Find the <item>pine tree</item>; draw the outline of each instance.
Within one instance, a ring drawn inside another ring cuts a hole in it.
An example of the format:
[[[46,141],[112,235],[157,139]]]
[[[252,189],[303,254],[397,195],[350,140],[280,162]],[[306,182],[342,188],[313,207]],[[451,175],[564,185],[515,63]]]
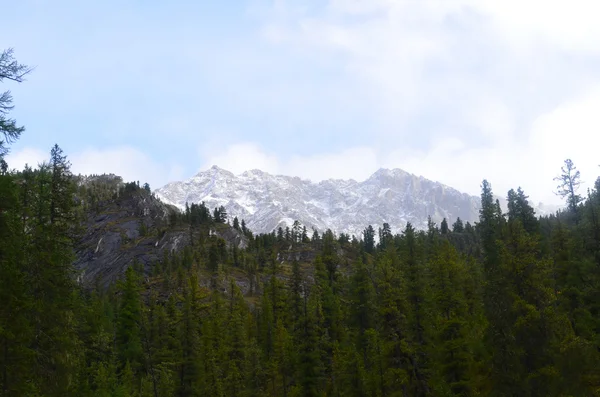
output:
[[[464,232],[464,226],[462,221],[459,216],[456,221],[452,226],[452,232],[455,233],[460,233]]]
[[[245,372],[247,365],[246,357],[247,349],[247,338],[245,326],[246,315],[245,308],[245,304],[241,292],[233,280],[230,281],[230,306],[228,323],[227,328],[227,335],[225,336],[227,365],[225,381],[226,387],[226,395],[233,397],[243,395],[245,387]]]
[[[320,294],[316,291],[311,291],[310,298],[305,295],[304,300],[302,339],[300,346],[298,367],[299,367],[298,381],[301,391],[301,395],[308,397],[317,396],[321,395],[323,387],[323,368],[322,355],[323,319],[320,301]]]
[[[374,251],[375,245],[375,232],[372,226],[370,224],[363,232],[363,234],[364,248],[367,253],[371,253]]]
[[[512,188],[508,193],[508,217],[509,221],[513,221],[519,219],[527,232],[531,234],[538,233],[539,231],[539,226],[538,221],[535,216],[535,212],[528,202],[528,196],[526,196],[521,188],[518,188],[516,193]]]
[[[434,342],[431,353],[437,364],[436,368],[440,378],[437,388],[439,393],[450,393],[457,396],[468,395],[472,394],[474,359],[471,351],[472,345],[470,337],[474,322],[470,319],[466,291],[468,270],[465,264],[458,256],[456,251],[447,240],[443,240],[432,260],[433,281],[432,285],[435,315],[434,321],[429,330]]]
[[[580,171],[577,170],[571,159],[565,159],[563,168],[561,166],[561,175],[553,179],[558,182],[559,182],[556,193],[567,201],[568,207],[571,211],[575,213],[579,204],[582,200],[580,195],[576,194],[581,183],[580,176]]]
[[[401,267],[406,277],[406,289],[408,306],[407,333],[407,339],[411,345],[411,351],[409,357],[411,367],[410,371],[412,375],[409,381],[409,392],[417,396],[427,395],[430,391],[429,380],[429,363],[427,358],[428,340],[426,332],[427,317],[425,271],[422,260],[421,244],[414,228],[409,222],[402,235],[401,248],[402,256]],[[437,232],[428,235],[427,239],[435,238]]]
[[[125,278],[120,284],[120,290],[122,294],[118,315],[116,333],[116,343],[119,361],[123,367],[128,362],[134,372],[139,371],[143,366],[143,354],[140,331],[141,317],[141,311],[142,309],[139,294],[139,283],[138,276],[130,265],[125,272]]]
[[[24,199],[30,212],[22,216],[23,226],[27,233],[23,241],[26,252],[26,267],[28,275],[28,286],[33,300],[30,313],[34,331],[31,349],[35,352],[36,362],[34,374],[38,386],[48,395],[65,395],[74,384],[73,375],[79,363],[78,339],[75,330],[76,289],[72,264],[74,259],[73,250],[73,233],[74,227],[73,206],[73,188],[69,165],[59,148],[55,146],[50,164],[43,164],[30,176],[32,184],[23,191],[23,195],[32,194]]]
[[[18,139],[24,130],[24,127],[17,127],[15,120],[7,117],[8,112],[13,109],[11,91],[5,91],[0,96],[0,131],[5,139],[0,139],[0,160],[8,153],[8,145]],[[5,79],[20,83],[23,81],[25,76],[32,71],[32,68],[17,62],[14,58],[13,49],[9,48],[0,54],[0,83]]]
[[[301,234],[301,242],[304,243],[309,243],[310,241],[309,236],[308,238],[307,230],[306,226],[303,226]]]
[[[13,181],[12,175],[0,175],[0,233],[0,278],[2,282],[0,289],[0,342],[0,396],[24,395],[34,391],[29,387],[32,374],[34,353],[29,345],[34,331],[28,315],[32,302],[28,287],[27,275],[24,267],[25,253],[22,249],[25,230],[18,217],[19,205],[17,186]],[[23,184],[22,189],[29,185]],[[31,172],[26,169],[27,174]]]
[[[443,218],[440,228],[441,234],[447,234],[449,231],[448,223],[446,219],[447,218]]]
[[[196,396],[201,395],[198,384],[200,376],[200,330],[201,325],[200,314],[201,307],[200,300],[204,298],[199,292],[197,275],[193,274],[189,279],[184,295],[182,318],[180,333],[181,349],[181,353],[179,375],[179,390],[178,395],[183,396]]]
[[[351,317],[357,331],[357,346],[366,362],[366,339],[365,334],[368,329],[372,329],[374,325],[374,305],[373,288],[370,276],[366,267],[362,261],[358,261],[354,266],[351,291],[352,296],[351,311]]]
[[[511,317],[512,297],[508,292],[508,280],[500,260],[499,235],[499,222],[490,184],[484,179],[482,186],[480,218],[479,226],[484,254],[484,272],[486,280],[486,286],[484,294],[484,300],[486,315],[489,323],[486,338],[486,344],[490,353],[491,361],[490,375],[491,389],[495,395],[512,395],[519,386],[518,378],[521,371],[519,357],[516,353],[511,330]]]
[[[393,237],[389,223],[383,223],[383,225],[381,229],[379,229],[379,245],[381,250],[385,250],[392,242]]]
[[[407,326],[406,315],[408,308],[406,289],[406,282],[399,267],[399,258],[390,251],[387,251],[384,257],[380,258],[376,266],[377,278],[377,311],[381,340],[381,358],[383,365],[382,395],[394,395],[393,393],[408,395],[410,360],[407,337]]]

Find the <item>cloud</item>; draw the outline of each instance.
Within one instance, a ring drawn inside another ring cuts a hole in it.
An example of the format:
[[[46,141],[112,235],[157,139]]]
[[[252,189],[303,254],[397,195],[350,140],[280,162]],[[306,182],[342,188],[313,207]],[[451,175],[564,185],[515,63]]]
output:
[[[103,149],[89,148],[66,157],[71,163],[72,173],[85,175],[111,173],[121,176],[126,181],[137,181],[141,183],[148,182],[153,189],[159,187],[170,181],[181,179],[183,175],[183,168],[177,164],[168,165],[159,163],[143,152],[133,147],[123,146]],[[22,169],[26,163],[36,167],[38,163],[49,160],[49,155],[42,151],[35,148],[23,148],[22,150],[12,153],[6,158],[11,169]]]
[[[378,169],[377,153],[374,149],[367,147],[357,147],[346,149],[338,152],[317,154],[308,156],[294,156],[287,161],[282,168],[287,175],[300,176],[315,181],[319,181],[331,178],[338,179],[354,179],[361,180],[365,179]]]
[[[318,1],[282,0],[251,0],[248,12],[233,13],[227,8],[204,1],[176,8],[166,3],[129,7],[117,16],[111,4],[93,8],[67,5],[32,9],[33,2],[13,2],[6,38],[18,51],[19,59],[39,66],[26,84],[15,86],[15,118],[28,127],[19,144],[30,149],[12,154],[11,162],[23,164],[46,157],[32,149],[68,141],[74,167],[85,171],[122,173],[126,179],[149,181],[154,187],[216,164],[237,173],[253,168],[319,180],[332,177],[362,179],[380,167],[399,167],[477,195],[481,179],[488,178],[499,195],[520,184],[535,200],[555,201],[553,180],[566,156],[572,158],[589,184],[599,172],[594,148],[598,146],[598,89],[594,88],[600,79],[600,25],[596,21],[600,5],[586,0],[568,2],[473,0],[340,0]],[[40,45],[40,35],[61,46]],[[64,29],[58,29],[47,20],[62,20]],[[113,26],[109,35],[100,28]],[[24,35],[18,28],[23,26],[30,27]]]
[[[25,148],[16,152],[12,152],[7,155],[5,160],[8,164],[10,169],[23,170],[26,164],[33,168],[35,168],[39,164],[49,160],[50,157],[49,152],[43,151],[36,148]]]
[[[466,2],[479,11],[492,17],[494,23],[501,34],[511,40],[511,45],[517,46],[525,42],[529,44],[539,39],[551,44],[557,45],[566,50],[600,52],[600,49],[597,44],[600,40],[600,27],[597,22],[596,16],[600,11],[600,4],[586,0],[576,0],[568,3],[539,0],[530,0],[525,2],[514,0],[500,2],[493,0],[471,0]]]
[[[561,199],[554,194],[556,184],[553,178],[559,174],[564,159],[571,158],[581,172],[583,183],[579,193],[585,194],[586,189],[592,187],[599,174],[597,150],[600,145],[600,114],[600,85],[575,100],[559,106],[535,119],[526,132],[523,144],[517,146],[512,138],[503,140],[499,133],[490,145],[474,146],[454,136],[434,136],[425,150],[408,150],[401,146],[376,149],[367,146],[348,148],[342,151],[303,156],[295,155],[286,159],[265,150],[257,143],[246,143],[233,145],[225,149],[222,154],[208,157],[204,169],[214,164],[238,174],[253,167],[269,172],[301,177],[317,181],[333,178],[364,180],[380,167],[397,168],[438,181],[472,195],[479,195],[481,182],[484,178],[491,182],[496,194],[503,196],[512,188],[522,187],[535,203],[562,204]],[[499,116],[494,118],[487,112],[482,113],[501,123],[505,119],[501,107],[497,107]]]
[[[338,152],[317,154],[304,156],[294,155],[288,158],[283,158],[275,153],[269,153],[257,143],[246,142],[231,145],[223,149],[216,155],[213,150],[203,150],[205,160],[200,170],[205,170],[215,165],[237,174],[253,169],[257,169],[274,174],[297,176],[315,181],[319,181],[332,178],[343,179],[357,178],[362,179],[366,178],[378,168],[376,153],[372,148],[364,147],[349,148]]]
[[[277,2],[263,28],[264,39],[274,46],[294,53],[311,62],[328,62],[335,65],[343,80],[332,85],[349,95],[347,100],[362,104],[350,106],[374,122],[355,147],[365,151],[369,166],[353,171],[355,161],[349,161],[346,171],[359,179],[370,167],[396,167],[437,180],[472,194],[478,194],[481,180],[486,178],[492,182],[497,193],[503,195],[509,189],[520,185],[535,199],[553,204],[560,200],[553,194],[554,180],[565,158],[571,157],[591,184],[598,174],[596,148],[599,126],[595,112],[600,92],[592,87],[599,79],[600,27],[594,17],[600,6],[582,0],[567,4],[534,0],[528,2],[484,0],[403,1],[377,0],[366,2],[351,0],[331,0],[322,8],[298,7],[295,2]],[[335,175],[328,169],[337,166],[338,161],[322,162],[315,172],[308,172],[310,164],[319,164],[312,155],[295,159],[305,167],[287,167],[296,174]],[[334,154],[322,154],[321,158],[334,159]]]
[[[276,155],[266,154],[256,143],[237,143],[224,148],[215,146],[206,147],[204,145],[200,152],[202,157],[206,159],[203,164],[201,170],[207,169],[215,165],[237,174],[241,173],[247,170],[258,169],[266,172],[275,173],[279,173],[279,162]]]
[[[541,201],[547,204],[560,204],[562,200],[554,194],[556,183],[553,179],[559,174],[564,159],[571,158],[582,174],[581,194],[585,194],[586,189],[592,187],[600,172],[600,159],[597,155],[597,149],[600,145],[600,113],[600,86],[592,89],[581,97],[561,105],[535,119],[524,135],[526,138],[524,144],[518,145],[511,139],[482,147],[473,147],[455,138],[441,139],[432,143],[429,150],[411,153],[407,156],[402,156],[403,152],[397,150],[392,152],[385,164],[388,167],[398,167],[442,182],[458,189],[475,195],[479,193],[479,184],[484,178],[491,182],[497,195],[505,195],[508,190],[520,186],[529,194],[534,201]]]
[[[180,179],[182,176],[182,168],[176,164],[171,165],[161,164],[143,152],[135,148],[125,146],[105,149],[100,149],[90,148],[69,157],[72,164],[73,173],[89,174],[113,173],[122,177],[126,181],[140,181],[140,183],[148,182],[153,189],[162,186],[167,181]]]

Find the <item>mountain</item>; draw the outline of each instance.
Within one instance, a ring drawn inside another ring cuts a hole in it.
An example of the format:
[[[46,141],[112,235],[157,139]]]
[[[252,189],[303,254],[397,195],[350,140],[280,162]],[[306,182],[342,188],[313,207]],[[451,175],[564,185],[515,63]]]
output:
[[[209,170],[201,172],[188,180],[170,183],[154,191],[155,195],[166,203],[184,209],[186,203],[205,203],[210,209],[223,205],[227,210],[230,219],[236,216],[245,220],[248,227],[255,232],[270,232],[279,227],[291,226],[296,219],[309,229],[314,228],[322,232],[328,228],[338,232],[343,232],[360,236],[365,227],[370,224],[377,228],[385,222],[389,223],[394,232],[401,231],[408,221],[418,228],[426,228],[429,214],[438,225],[444,217],[451,223],[459,217],[464,221],[475,221],[478,217],[480,199],[439,183],[406,172],[400,169],[380,169],[364,181],[331,179],[316,183],[297,177],[274,175],[258,170],[253,170],[237,175],[213,165]]]
[[[202,234],[199,230],[191,231],[188,226],[173,222],[172,218],[179,213],[177,209],[160,201],[148,191],[132,183],[124,184],[122,178],[114,175],[96,175],[85,177],[78,177],[78,186],[77,201],[82,203],[80,231],[76,239],[74,268],[78,271],[78,281],[85,286],[106,288],[122,277],[128,267],[133,263],[139,263],[143,268],[146,276],[151,275],[152,267],[163,260],[166,254],[176,254],[193,244],[192,235]],[[232,227],[225,224],[210,225],[210,234],[222,238],[228,246],[246,247],[246,237]]]

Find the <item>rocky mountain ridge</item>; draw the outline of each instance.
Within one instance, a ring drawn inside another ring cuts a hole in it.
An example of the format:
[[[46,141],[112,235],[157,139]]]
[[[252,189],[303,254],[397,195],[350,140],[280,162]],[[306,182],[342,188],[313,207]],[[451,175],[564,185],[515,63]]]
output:
[[[133,184],[125,184],[120,177],[112,175],[79,177],[78,184],[80,191],[77,199],[88,202],[83,209],[81,216],[80,232],[76,239],[74,267],[78,274],[78,281],[88,287],[98,286],[103,289],[121,278],[127,268],[136,262],[143,268],[146,275],[151,274],[152,266],[161,262],[165,256],[180,252],[186,247],[192,244],[192,236],[197,239],[203,231],[190,229],[190,225],[173,225],[173,218],[178,211],[173,206],[163,203],[148,191]],[[210,226],[208,233],[224,239],[228,246],[234,245],[240,248],[246,248],[247,240],[240,232],[225,224]],[[93,202],[89,201],[90,196],[95,198]],[[86,189],[90,194],[84,194]]]
[[[438,224],[445,218],[452,223],[459,217],[464,221],[475,222],[478,218],[480,201],[479,197],[469,195],[447,186],[406,172],[400,169],[380,169],[364,181],[331,179],[316,183],[297,177],[274,175],[258,170],[253,170],[237,175],[216,166],[201,172],[188,180],[170,183],[154,191],[155,195],[166,203],[184,209],[186,204],[203,202],[210,208],[225,206],[230,219],[234,217],[245,220],[248,227],[255,232],[270,232],[279,227],[291,226],[296,219],[309,229],[314,228],[320,231],[329,229],[359,236],[367,225],[380,226],[386,221],[395,233],[402,230],[408,221],[418,228],[426,228],[428,216]]]

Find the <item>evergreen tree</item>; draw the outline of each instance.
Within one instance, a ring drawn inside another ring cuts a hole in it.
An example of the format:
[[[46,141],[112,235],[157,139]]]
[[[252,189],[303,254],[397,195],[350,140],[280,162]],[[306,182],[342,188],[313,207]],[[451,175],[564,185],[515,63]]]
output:
[[[8,151],[8,145],[18,139],[24,130],[24,127],[17,127],[15,120],[7,117],[9,111],[13,109],[11,91],[6,91],[0,94],[0,132],[4,138],[0,140],[0,158],[1,160]],[[20,83],[23,81],[25,76],[32,71],[32,68],[17,62],[14,58],[13,49],[9,48],[0,54],[0,83],[5,79]]]
[[[294,243],[300,242],[301,240],[301,226],[299,221],[295,220],[292,227],[291,238]]]
[[[571,159],[565,159],[563,168],[561,166],[561,175],[553,179],[558,182],[559,182],[556,193],[561,197],[567,201],[568,208],[573,212],[577,212],[577,207],[581,200],[581,196],[577,194],[579,188],[581,183],[580,176],[580,171],[577,170]]]
[[[434,257],[433,256],[431,269],[433,274],[432,286],[435,312],[434,320],[429,331],[432,335],[433,343],[431,354],[435,359],[439,383],[435,387],[439,394],[461,395],[471,395],[474,387],[474,358],[471,350],[473,345],[471,339],[474,323],[473,319],[469,316],[469,307],[466,294],[468,271],[466,265],[458,256],[456,251],[447,240],[443,240]]]
[[[387,246],[391,244],[393,237],[390,225],[387,223],[383,223],[383,227],[379,229],[379,245],[381,249],[382,250],[386,250]]]
[[[441,234],[447,234],[449,231],[448,223],[446,219],[447,218],[443,218],[440,228]]]
[[[198,287],[198,280],[196,275],[192,275],[185,290],[180,334],[181,350],[179,377],[180,382],[178,395],[183,396],[200,396],[199,382],[201,373],[200,362],[200,330],[201,325],[200,312],[202,308],[200,301],[205,297],[200,295]]]
[[[301,242],[304,243],[309,243],[310,241],[309,236],[308,238],[307,230],[306,226],[303,226],[301,234]]]
[[[318,232],[319,231],[314,228],[313,229],[313,234],[311,240],[311,241],[315,242],[319,242],[320,238],[320,236]]]
[[[518,188],[516,193],[512,188],[508,193],[508,217],[509,221],[513,221],[519,219],[527,232],[531,234],[537,233],[539,225],[533,209],[529,204],[526,196],[521,188]]]
[[[116,344],[119,361],[123,367],[127,364],[133,371],[137,372],[142,368],[144,363],[140,329],[142,308],[139,295],[139,279],[132,266],[129,266],[125,273],[125,278],[120,284],[121,300],[118,313],[116,333]]]
[[[429,365],[427,351],[429,344],[426,328],[429,313],[427,313],[427,294],[425,278],[425,270],[422,257],[422,244],[413,226],[409,222],[402,235],[401,247],[402,257],[401,265],[406,278],[406,289],[408,306],[407,338],[412,347],[410,357],[412,377],[409,381],[409,392],[416,396],[426,395],[430,392],[429,379]]]
[[[34,328],[28,315],[33,303],[28,284],[28,277],[25,266],[25,252],[22,248],[26,239],[25,228],[17,214],[21,210],[19,200],[17,186],[13,181],[12,175],[0,175],[0,238],[0,278],[2,282],[0,289],[0,299],[2,303],[0,307],[0,395],[9,396],[26,395],[35,391],[35,383],[32,383],[32,369],[34,365],[34,352],[29,344],[34,334]],[[25,173],[28,177],[21,186],[22,191],[27,189],[30,184],[31,169],[26,168]],[[29,198],[29,193],[24,196]]]
[[[452,226],[452,232],[455,233],[460,233],[464,232],[464,226],[462,221],[459,216],[456,221]]]
[[[323,325],[322,309],[320,303],[320,294],[316,291],[311,291],[310,298],[305,294],[304,298],[302,340],[299,353],[299,369],[298,380],[302,396],[310,397],[321,395],[323,387],[323,364],[322,359],[323,353],[321,349],[322,345]]]
[[[370,224],[363,232],[363,234],[364,248],[366,252],[371,253],[374,251],[375,245],[375,232],[372,226]]]

